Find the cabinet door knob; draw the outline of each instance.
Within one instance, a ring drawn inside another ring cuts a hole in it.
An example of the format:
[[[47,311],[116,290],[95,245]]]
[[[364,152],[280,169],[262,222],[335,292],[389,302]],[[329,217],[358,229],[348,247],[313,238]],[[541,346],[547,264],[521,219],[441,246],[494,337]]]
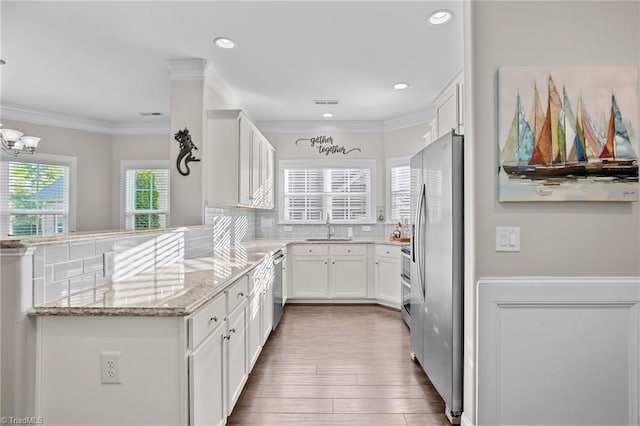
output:
[[[235,328],[231,328],[230,331],[230,333],[235,333],[236,331],[236,329]]]
[[[212,317],[211,316],[210,321],[216,322],[218,321],[218,317],[216,316]]]
[[[352,251],[349,249],[346,251],[349,253]]]
[[[243,297],[244,295],[244,293],[243,292],[239,292],[238,295],[238,297]]]
[[[310,254],[312,251],[312,249],[309,249]]]
[[[325,266],[328,262],[326,261],[324,262]]]
[[[230,340],[231,335],[230,337],[230,335],[227,335],[222,337],[225,338],[223,339]]]
[[[390,254],[390,252],[388,251],[386,251],[386,254]]]
[[[332,264],[335,264],[335,261],[333,261]]]
[[[375,264],[379,264],[378,260],[377,262],[376,260]]]

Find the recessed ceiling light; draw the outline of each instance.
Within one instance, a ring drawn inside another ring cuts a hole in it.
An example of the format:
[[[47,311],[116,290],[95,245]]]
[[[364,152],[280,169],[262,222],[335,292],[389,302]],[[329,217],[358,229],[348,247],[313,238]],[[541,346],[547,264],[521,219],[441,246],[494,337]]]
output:
[[[451,11],[442,9],[444,10],[439,10],[434,12],[429,15],[429,22],[434,25],[439,25],[444,24],[451,20],[453,15]]]
[[[236,46],[235,42],[231,39],[227,37],[219,37],[214,39],[214,44],[219,47],[225,49],[232,49]]]
[[[321,115],[325,118],[330,118],[334,116],[332,113],[324,113]]]
[[[395,90],[403,90],[409,87],[409,85],[408,83],[400,82],[401,83],[397,83],[393,86]]]

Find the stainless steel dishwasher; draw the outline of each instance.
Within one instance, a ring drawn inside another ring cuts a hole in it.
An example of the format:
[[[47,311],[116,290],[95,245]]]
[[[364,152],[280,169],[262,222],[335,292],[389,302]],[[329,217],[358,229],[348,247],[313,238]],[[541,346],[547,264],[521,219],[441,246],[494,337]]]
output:
[[[283,311],[283,290],[282,263],[284,259],[284,254],[282,250],[278,250],[272,257],[274,269],[273,299],[273,329],[275,330],[281,318]]]

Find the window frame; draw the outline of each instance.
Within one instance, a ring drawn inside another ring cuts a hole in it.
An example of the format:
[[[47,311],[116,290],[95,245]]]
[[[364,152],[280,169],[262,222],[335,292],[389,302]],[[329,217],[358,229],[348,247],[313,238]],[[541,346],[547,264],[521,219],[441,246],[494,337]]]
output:
[[[34,153],[30,155],[20,155],[16,156],[10,155],[4,152],[0,152],[0,162],[11,162],[34,163],[49,165],[65,166],[69,168],[68,211],[68,229],[62,234],[68,234],[76,231],[76,195],[77,157],[54,154]],[[9,211],[2,211],[0,206],[0,228],[3,235],[9,235]],[[2,186],[2,191],[5,191],[4,186],[8,184],[8,177],[3,174],[0,178]]]
[[[376,195],[377,191],[376,178],[376,159],[354,159],[350,160],[342,159],[287,159],[278,161],[278,185],[277,189],[278,209],[278,224],[285,224],[299,225],[310,224],[326,224],[326,219],[318,220],[293,221],[284,219],[284,170],[291,168],[311,168],[318,169],[339,168],[362,169],[368,169],[370,174],[370,204],[368,207],[368,220],[363,220],[355,221],[335,220],[331,219],[331,224],[350,224],[354,225],[363,224],[376,224]]]
[[[385,213],[385,224],[391,224],[396,225],[399,221],[391,218],[392,211],[391,198],[392,181],[391,183],[392,174],[391,172],[393,167],[410,166],[411,154],[406,156],[392,157],[385,159],[385,206],[386,204]],[[411,217],[406,219],[411,223]]]
[[[126,198],[127,196],[126,179],[127,171],[132,170],[137,170],[160,169],[168,171],[167,212],[159,214],[166,214],[166,229],[170,226],[171,191],[171,176],[170,161],[166,160],[121,160],[120,169],[120,227],[123,229],[127,229],[126,210],[127,202]]]

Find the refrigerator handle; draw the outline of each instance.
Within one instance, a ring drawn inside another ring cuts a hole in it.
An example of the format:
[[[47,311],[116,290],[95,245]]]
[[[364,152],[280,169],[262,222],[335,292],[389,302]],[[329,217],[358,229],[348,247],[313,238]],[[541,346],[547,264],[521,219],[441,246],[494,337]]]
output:
[[[414,245],[414,252],[417,252],[415,261],[417,268],[418,276],[418,280],[421,292],[424,294],[424,276],[422,270],[422,246],[424,242],[422,238],[423,234],[422,227],[423,229],[423,212],[426,195],[426,188],[424,184],[422,184],[420,192],[416,217],[416,236],[418,236],[418,241]]]
[[[428,207],[427,205],[428,201],[426,197],[426,183],[423,187],[423,201],[422,205],[424,214],[421,216],[421,238],[425,238],[424,239],[421,246],[424,246],[426,239],[426,233],[427,229],[425,225],[424,225],[427,221],[429,213]],[[422,283],[423,299],[426,303],[427,281],[425,275],[423,271],[425,269],[423,264],[420,264],[419,267],[422,279]],[[424,256],[421,256],[420,259],[423,263],[425,261]],[[424,233],[422,230],[424,228]]]

